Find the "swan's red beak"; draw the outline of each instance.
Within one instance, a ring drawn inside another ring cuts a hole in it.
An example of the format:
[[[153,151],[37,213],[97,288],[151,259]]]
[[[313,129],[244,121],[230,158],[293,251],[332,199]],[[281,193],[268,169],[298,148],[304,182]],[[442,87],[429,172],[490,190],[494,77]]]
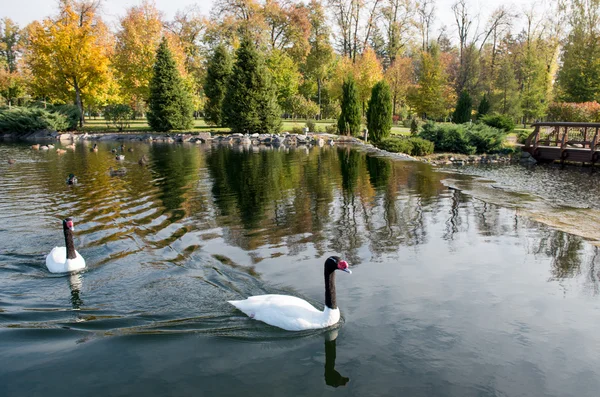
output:
[[[67,222],[66,220],[66,224],[67,228],[68,228],[72,231],[74,231],[74,225],[72,220],[68,220]]]
[[[349,266],[347,262],[343,260],[342,260],[338,262],[338,269],[348,273],[351,274],[352,272],[349,268]]]

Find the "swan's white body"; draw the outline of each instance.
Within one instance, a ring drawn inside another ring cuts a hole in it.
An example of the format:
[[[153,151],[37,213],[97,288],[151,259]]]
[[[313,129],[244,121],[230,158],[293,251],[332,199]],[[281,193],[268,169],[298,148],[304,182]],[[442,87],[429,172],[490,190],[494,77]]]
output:
[[[340,320],[340,312],[338,308],[332,309],[326,306],[324,311],[320,311],[304,300],[293,296],[269,294],[271,295],[264,295],[252,296],[244,300],[230,301],[228,302],[252,318],[289,331],[296,331],[326,328],[335,324]]]
[[[67,252],[66,247],[54,247],[51,252],[47,255],[46,260],[46,265],[48,269],[51,273],[62,273],[75,271],[79,270],[84,269],[86,265],[83,257],[75,250],[76,255],[76,259],[67,259]]]

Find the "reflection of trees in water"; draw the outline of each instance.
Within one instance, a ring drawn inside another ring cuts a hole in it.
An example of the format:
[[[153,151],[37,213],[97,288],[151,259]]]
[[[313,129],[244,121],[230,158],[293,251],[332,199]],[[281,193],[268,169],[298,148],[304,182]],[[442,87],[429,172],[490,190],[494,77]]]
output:
[[[546,227],[542,227],[540,231],[541,236],[535,254],[542,253],[552,258],[552,267],[551,272],[554,279],[570,278],[580,273],[580,268],[582,261],[581,255],[583,252],[583,242],[581,238],[561,231],[550,229]]]
[[[155,144],[151,146],[150,151],[152,158],[151,168],[155,175],[155,184],[160,191],[159,198],[167,210],[171,212],[170,220],[174,222],[184,217],[186,212],[184,208],[184,204],[189,198],[187,194],[191,189],[192,182],[197,180],[199,167],[198,152],[182,145],[167,145]]]

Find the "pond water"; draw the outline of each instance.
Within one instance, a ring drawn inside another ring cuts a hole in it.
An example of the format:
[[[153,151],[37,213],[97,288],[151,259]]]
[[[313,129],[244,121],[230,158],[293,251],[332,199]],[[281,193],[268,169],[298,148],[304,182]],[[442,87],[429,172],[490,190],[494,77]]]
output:
[[[282,395],[417,396],[596,396],[600,387],[600,283],[598,247],[584,239],[532,219],[531,213],[564,189],[559,185],[546,197],[521,194],[517,176],[503,178],[503,171],[486,171],[479,175],[502,186],[457,173],[437,172],[426,164],[375,157],[347,147],[260,151],[203,145],[134,144],[121,163],[110,152],[118,143],[101,143],[98,153],[81,144],[61,157],[54,152],[33,151],[25,144],[0,144],[0,383],[5,396],[198,396]],[[265,293],[284,293],[299,296],[323,308],[323,262],[334,253],[348,260],[354,273],[337,275],[337,295],[343,319],[334,329],[292,333],[249,319],[225,301]],[[55,245],[63,245],[61,219],[74,217],[76,248],[86,258],[87,270],[73,275],[49,274],[43,258]],[[525,168],[507,171],[537,181]],[[78,186],[65,185],[68,173],[78,176]],[[127,169],[123,176],[110,176],[110,167]],[[144,168],[136,162],[144,153],[150,161]],[[589,207],[594,207],[596,195],[588,195]]]

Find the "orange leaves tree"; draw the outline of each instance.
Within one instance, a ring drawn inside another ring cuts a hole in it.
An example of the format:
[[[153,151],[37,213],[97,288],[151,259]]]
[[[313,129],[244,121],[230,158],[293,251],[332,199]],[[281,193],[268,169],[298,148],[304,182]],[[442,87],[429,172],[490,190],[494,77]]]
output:
[[[31,85],[35,94],[43,96],[48,95],[63,101],[73,100],[80,111],[80,126],[84,125],[84,96],[101,95],[109,86],[110,81],[109,66],[109,58],[111,50],[111,36],[106,26],[98,14],[99,1],[60,0],[58,16],[33,23],[28,27],[27,34],[28,43],[25,58],[26,63],[31,72],[32,78]]]

